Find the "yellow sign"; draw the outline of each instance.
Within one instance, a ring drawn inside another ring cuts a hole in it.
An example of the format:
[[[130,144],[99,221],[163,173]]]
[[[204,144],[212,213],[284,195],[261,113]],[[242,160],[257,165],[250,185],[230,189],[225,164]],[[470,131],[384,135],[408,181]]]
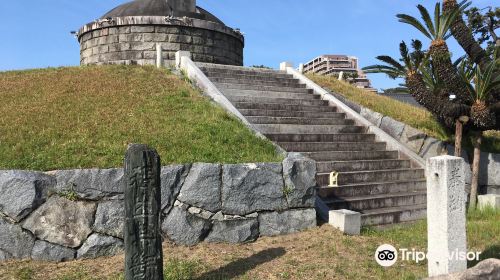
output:
[[[329,180],[330,182],[329,187],[338,187],[338,177],[339,173],[334,171],[330,173],[330,180]]]

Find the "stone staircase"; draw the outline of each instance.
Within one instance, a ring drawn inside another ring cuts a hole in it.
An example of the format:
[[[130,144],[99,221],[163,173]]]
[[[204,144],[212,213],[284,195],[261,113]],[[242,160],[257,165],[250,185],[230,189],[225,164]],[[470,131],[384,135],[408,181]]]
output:
[[[410,160],[401,159],[399,152],[388,150],[385,143],[375,141],[375,135],[367,133],[367,127],[360,126],[323,100],[311,90],[290,75],[274,70],[261,69],[198,63],[197,65],[236,108],[263,134],[289,152],[299,152],[317,161],[317,170],[318,196],[329,209],[347,209],[362,212],[362,225],[383,225],[406,222],[424,218],[426,213],[426,187],[423,169],[412,168]],[[339,171],[338,182],[339,187],[329,187],[329,176],[332,171]]]

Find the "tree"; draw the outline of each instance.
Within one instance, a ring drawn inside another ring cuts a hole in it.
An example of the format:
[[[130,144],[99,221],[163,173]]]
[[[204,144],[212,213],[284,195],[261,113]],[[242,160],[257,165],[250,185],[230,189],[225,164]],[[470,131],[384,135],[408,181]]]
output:
[[[393,60],[383,56],[378,58],[390,65],[378,65],[367,67],[368,71],[387,73],[391,78],[404,76],[409,91],[418,102],[426,108],[446,127],[451,129],[455,125],[456,133],[456,147],[461,145],[462,122],[471,119],[466,125],[467,129],[475,132],[474,142],[475,150],[473,177],[471,200],[471,207],[475,207],[476,198],[480,148],[482,131],[499,128],[500,122],[500,95],[497,81],[499,74],[497,67],[498,61],[490,56],[475,39],[472,32],[465,23],[462,16],[464,12],[471,4],[466,1],[458,3],[454,0],[444,0],[442,11],[440,3],[436,4],[434,10],[434,18],[432,19],[429,12],[421,5],[417,6],[421,16],[422,22],[409,15],[403,14],[397,15],[399,21],[410,25],[414,27],[431,40],[430,46],[418,66],[411,64],[412,56],[400,45],[401,55],[405,65],[396,65]],[[467,54],[467,58],[452,64],[451,57],[446,41],[450,36],[454,36]],[[415,51],[411,54],[422,57],[420,46],[414,46]],[[455,154],[460,157],[460,148],[456,148]],[[475,13],[475,20],[485,22],[484,18],[478,19]],[[400,75],[406,70],[405,76]]]

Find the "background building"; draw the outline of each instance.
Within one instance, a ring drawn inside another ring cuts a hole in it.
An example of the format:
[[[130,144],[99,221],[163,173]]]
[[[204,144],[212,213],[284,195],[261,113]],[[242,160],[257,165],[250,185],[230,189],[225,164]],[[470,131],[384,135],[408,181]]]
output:
[[[359,67],[358,58],[353,56],[341,55],[322,55],[304,64],[304,73],[312,73],[320,75],[327,75],[339,77],[340,73],[343,73],[343,78],[351,81],[356,87],[365,89],[373,92],[377,92],[377,90],[371,87],[371,83],[364,72]]]

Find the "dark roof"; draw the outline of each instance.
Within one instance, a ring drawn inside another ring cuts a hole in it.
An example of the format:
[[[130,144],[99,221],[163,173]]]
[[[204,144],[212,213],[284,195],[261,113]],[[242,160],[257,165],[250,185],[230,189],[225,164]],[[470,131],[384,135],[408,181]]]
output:
[[[121,5],[113,9],[101,17],[103,19],[116,17],[135,16],[165,16],[188,17],[201,19],[218,23],[223,24],[223,22],[213,15],[200,7],[196,7],[196,11],[195,13],[183,11],[179,11],[173,10],[171,6],[168,4],[168,0],[136,0]]]

